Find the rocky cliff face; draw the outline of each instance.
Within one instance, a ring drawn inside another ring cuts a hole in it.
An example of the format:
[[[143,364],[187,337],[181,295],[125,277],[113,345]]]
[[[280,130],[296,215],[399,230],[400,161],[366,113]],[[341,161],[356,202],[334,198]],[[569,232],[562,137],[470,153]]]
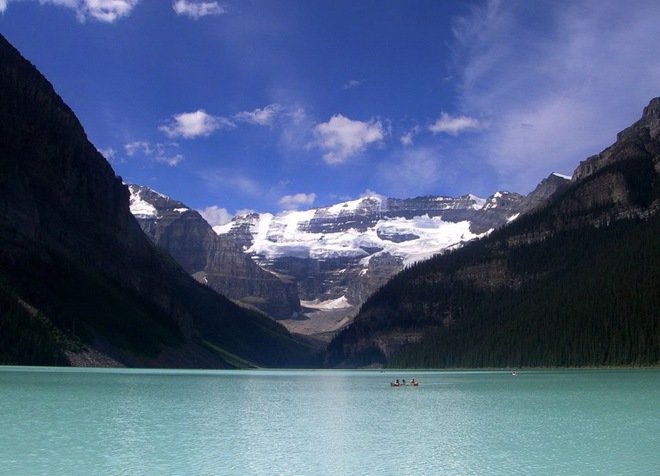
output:
[[[523,214],[529,213],[534,210],[546,204],[550,198],[568,186],[571,178],[557,173],[552,173],[551,175],[541,181],[534,190],[523,199],[520,205],[520,213]]]
[[[143,186],[129,185],[131,211],[144,231],[154,243],[169,253],[190,274],[198,280],[225,296],[243,305],[256,308],[276,319],[294,319],[301,310],[296,284],[293,280],[285,276],[279,276],[263,269],[253,262],[249,255],[243,253],[238,244],[225,236],[217,235],[199,213],[189,208],[184,204]]]
[[[654,98],[644,110],[641,119],[618,134],[616,143],[607,148],[600,153],[581,162],[573,174],[573,181],[579,181],[613,164],[641,157],[650,157],[656,172],[660,173],[660,165],[658,157],[660,156],[659,142],[660,132],[660,98]]]
[[[192,279],[168,257],[153,246],[129,211],[129,193],[104,158],[87,139],[80,123],[42,75],[0,35],[0,286],[5,300],[25,309],[24,313],[12,311],[14,316],[30,315],[32,324],[2,329],[5,341],[28,342],[30,346],[48,345],[61,355],[64,351],[78,353],[86,346],[126,365],[218,367],[229,366],[228,355],[264,365],[280,365],[300,357],[306,352],[283,328],[260,314],[245,311]],[[0,354],[10,359],[16,354],[10,349],[0,349]],[[38,326],[47,338],[35,339],[34,326]],[[5,319],[5,306],[0,309],[0,323]]]

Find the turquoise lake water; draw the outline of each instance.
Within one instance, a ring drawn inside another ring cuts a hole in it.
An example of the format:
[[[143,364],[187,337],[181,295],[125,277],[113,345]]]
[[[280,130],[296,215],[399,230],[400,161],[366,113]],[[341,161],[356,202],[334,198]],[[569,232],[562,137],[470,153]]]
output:
[[[660,370],[566,371],[523,371],[516,378],[507,372],[251,371],[176,371],[57,369],[0,367],[0,475],[507,475],[660,475]],[[421,382],[420,387],[390,388],[389,380],[415,377]]]

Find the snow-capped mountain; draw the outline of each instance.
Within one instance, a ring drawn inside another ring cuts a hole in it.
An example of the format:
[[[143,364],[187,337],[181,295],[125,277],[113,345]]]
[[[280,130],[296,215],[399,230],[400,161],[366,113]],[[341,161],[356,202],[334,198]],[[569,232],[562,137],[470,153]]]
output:
[[[135,185],[129,185],[130,197],[130,209],[145,233],[156,244],[167,251],[184,269],[196,279],[229,298],[243,305],[256,308],[276,319],[291,318],[301,310],[295,282],[262,269],[228,237],[216,235],[199,213],[183,204],[146,187]]]
[[[282,258],[310,259],[314,260],[357,259],[365,269],[372,258],[386,254],[398,257],[403,265],[415,262],[480,236],[514,216],[522,199],[521,195],[510,193],[498,193],[486,200],[470,195],[458,198],[440,197],[424,197],[403,200],[386,198],[374,195],[357,200],[305,211],[289,211],[275,215],[267,213],[239,216],[227,225],[213,227],[217,235],[228,235],[248,253],[254,256],[260,264],[268,265]]]
[[[428,196],[407,199],[389,198],[374,194],[359,199],[303,211],[288,211],[277,214],[253,213],[235,217],[230,223],[210,229],[198,213],[183,204],[144,187],[131,186],[131,210],[152,240],[168,251],[195,277],[235,300],[258,308],[283,322],[291,331],[312,334],[332,333],[344,324],[370,295],[404,267],[485,235],[545,202],[568,178],[553,174],[542,182],[537,189],[526,197],[511,192],[498,192],[485,199],[470,194],[458,197]]]
[[[238,216],[229,224],[213,227],[218,236],[228,236],[263,268],[295,278],[303,307],[314,317],[321,310],[332,311],[336,316],[336,322],[340,324],[342,318],[354,312],[369,295],[407,265],[425,259],[479,237],[515,218],[519,214],[523,197],[517,193],[499,192],[485,199],[470,195],[458,197],[429,196],[407,199],[387,198],[375,194],[355,200],[303,211],[287,211],[275,215],[268,213]],[[310,327],[310,323],[291,324],[293,330]]]

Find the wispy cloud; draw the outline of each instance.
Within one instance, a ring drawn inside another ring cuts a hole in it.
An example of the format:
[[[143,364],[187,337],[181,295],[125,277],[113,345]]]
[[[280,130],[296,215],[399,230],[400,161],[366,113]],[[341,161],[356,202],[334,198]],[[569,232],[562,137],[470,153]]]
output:
[[[218,129],[223,129],[234,128],[235,124],[229,119],[222,117],[217,117],[210,115],[202,109],[192,112],[182,113],[172,116],[168,123],[159,127],[159,130],[171,138],[181,138],[190,139],[208,136]]]
[[[211,15],[220,15],[226,13],[225,7],[216,1],[202,1],[180,0],[175,0],[172,4],[173,10],[179,15],[184,15],[192,18],[196,20],[203,17]]]
[[[274,103],[260,109],[258,108],[252,111],[243,111],[238,113],[234,116],[237,120],[256,125],[267,126],[271,126],[276,119],[283,111],[283,108],[280,104]]]
[[[342,164],[352,157],[364,151],[368,146],[381,142],[385,135],[381,122],[373,119],[367,122],[352,120],[340,114],[335,114],[329,121],[315,125],[314,131],[316,141],[314,145],[325,151],[323,158],[330,165]]]
[[[363,85],[361,84],[365,84],[363,80],[361,80],[352,79],[348,81],[343,85],[343,89],[348,90],[346,89],[351,89]]]
[[[410,146],[413,144],[413,140],[415,137],[420,131],[420,130],[419,126],[414,126],[400,137],[399,139],[402,145],[405,146]]]
[[[487,117],[490,125],[472,150],[496,170],[504,187],[523,192],[530,190],[538,180],[554,170],[569,172],[584,158],[598,152],[614,140],[616,133],[638,118],[647,102],[659,92],[660,66],[655,45],[660,44],[660,12],[656,2],[640,0],[624,3],[617,0],[584,0],[567,3],[555,2],[506,2],[490,0],[454,23],[455,77],[459,78],[462,92],[458,106],[468,116]]]
[[[198,211],[201,215],[207,222],[211,226],[223,225],[230,222],[234,216],[225,208],[223,208],[213,205]]]
[[[438,152],[434,148],[423,147],[403,149],[396,154],[392,160],[380,164],[378,171],[379,178],[383,183],[389,194],[396,196],[414,196],[435,191],[434,187],[441,178],[441,170]]]
[[[124,151],[128,157],[144,157],[154,162],[166,164],[170,166],[176,166],[185,159],[183,155],[178,152],[179,145],[173,142],[165,143],[157,143],[153,144],[147,141],[134,141],[124,145]]]
[[[279,146],[285,150],[287,155],[291,155],[290,152],[295,151],[302,150],[313,141],[313,134],[314,122],[312,118],[308,116],[304,108],[297,107],[284,113],[280,133]]]
[[[167,155],[157,155],[153,158],[158,162],[163,163],[172,167],[177,165],[184,160],[184,156],[181,154],[171,154]]]
[[[298,194],[288,195],[282,196],[278,201],[279,206],[283,209],[288,210],[296,210],[302,206],[309,207],[313,204],[316,198],[316,193],[310,193],[306,194],[304,193],[296,193]]]
[[[434,123],[429,126],[429,130],[435,134],[438,133],[444,133],[455,136],[463,132],[470,130],[476,130],[482,128],[483,126],[480,121],[474,118],[462,115],[460,116],[451,116],[443,111],[439,118]]]
[[[78,20],[83,23],[89,19],[107,23],[112,23],[119,19],[130,15],[132,11],[139,2],[139,0],[38,0],[41,5],[53,5],[68,8],[74,11]],[[0,13],[5,10],[10,0],[0,0]]]
[[[139,153],[146,155],[150,155],[153,153],[153,149],[150,143],[145,141],[134,141],[124,145],[125,153],[130,157],[132,157]]]
[[[209,189],[215,192],[224,192],[231,191],[249,197],[258,197],[263,195],[263,187],[256,181],[251,178],[246,176],[239,172],[227,169],[216,169],[216,170],[201,172],[197,173]]]

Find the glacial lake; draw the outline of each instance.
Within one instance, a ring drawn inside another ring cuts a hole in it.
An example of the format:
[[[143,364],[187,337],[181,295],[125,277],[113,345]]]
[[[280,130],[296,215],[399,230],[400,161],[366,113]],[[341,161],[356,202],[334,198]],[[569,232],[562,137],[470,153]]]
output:
[[[660,475],[660,370],[600,370],[522,371],[517,377],[503,371],[433,372],[385,371],[187,371],[70,369],[0,367],[0,474],[5,475],[528,475]],[[390,380],[416,377],[421,386],[390,388]]]

